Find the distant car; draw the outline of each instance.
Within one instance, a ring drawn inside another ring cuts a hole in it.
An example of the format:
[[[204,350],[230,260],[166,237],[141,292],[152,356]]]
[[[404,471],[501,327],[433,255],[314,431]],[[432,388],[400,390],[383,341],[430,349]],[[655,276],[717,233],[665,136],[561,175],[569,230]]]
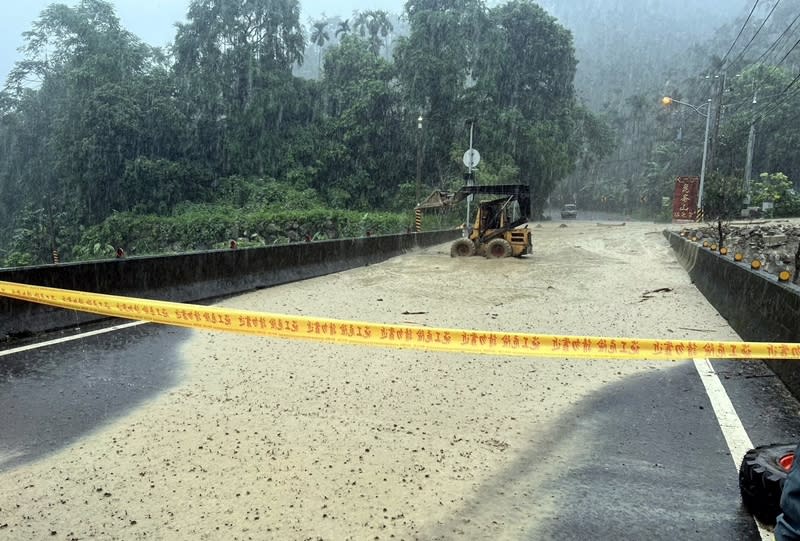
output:
[[[561,213],[561,219],[577,219],[577,208],[575,204],[567,204],[562,207]]]

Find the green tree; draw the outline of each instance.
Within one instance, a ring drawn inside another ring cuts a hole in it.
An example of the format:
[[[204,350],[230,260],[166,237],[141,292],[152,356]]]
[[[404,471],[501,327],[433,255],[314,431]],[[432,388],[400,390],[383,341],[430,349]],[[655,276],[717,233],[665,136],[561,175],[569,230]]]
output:
[[[351,30],[350,26],[349,19],[345,19],[345,20],[340,22],[335,32],[335,36],[339,39],[348,34]]]
[[[794,190],[792,181],[784,174],[780,172],[774,173],[765,173],[760,174],[757,180],[752,183],[752,204],[759,205],[766,202],[771,202],[774,206],[774,214],[777,216],[792,216],[797,215],[800,211],[800,198]]]
[[[27,168],[26,174],[16,181],[24,183],[25,199],[44,207],[42,198],[48,198],[57,211],[70,209],[75,219],[100,220],[111,211],[125,161],[134,155],[141,137],[142,108],[135,98],[133,90],[149,68],[155,52],[122,28],[110,4],[100,0],[84,0],[74,7],[55,4],[44,10],[29,32],[25,33],[24,59],[16,65],[8,80],[7,87],[15,98],[9,118],[41,119],[28,134],[39,149],[35,168]],[[37,90],[26,90],[26,82],[36,77],[42,82]],[[24,151],[9,159],[8,165],[21,158]],[[14,180],[7,176],[3,182],[4,188]]]
[[[214,120],[233,111],[238,111],[251,102],[257,92],[266,87],[266,79],[273,74],[290,75],[292,64],[303,61],[304,39],[299,19],[299,3],[295,0],[272,1],[268,0],[252,0],[245,2],[230,2],[222,0],[193,0],[189,7],[186,24],[179,24],[174,47],[175,69],[185,88],[191,86],[196,89],[189,95],[194,99],[191,105],[206,103],[201,113],[206,120]]]
[[[36,208],[28,203],[17,214],[14,227],[7,245],[7,251],[3,262],[4,266],[27,266],[53,262],[53,250],[59,250],[66,234],[64,227],[66,218],[62,213],[54,214],[52,208]]]
[[[387,12],[382,10],[368,10],[358,14],[354,24],[354,29],[359,32],[360,37],[368,37],[370,48],[375,55],[379,54],[381,46],[393,30],[393,26],[390,21]],[[388,51],[388,42],[386,46]]]
[[[134,210],[141,213],[169,214],[178,204],[190,201],[201,201],[209,198],[213,181],[208,172],[190,164],[173,162],[168,160],[140,157],[127,162],[120,183],[120,194],[118,206],[119,210]]]
[[[292,65],[303,60],[304,39],[299,19],[299,5],[296,0],[231,2],[220,0],[194,0],[190,5],[186,23],[179,25],[174,47],[175,69],[185,114],[192,119],[191,127],[195,138],[192,158],[206,164],[218,173],[226,175],[237,169],[274,175],[282,166],[274,158],[284,151],[291,126],[287,121],[291,115],[304,116],[296,108],[300,97],[306,94],[303,84],[295,81],[291,75]]]
[[[720,130],[720,142],[715,165],[728,174],[736,174],[743,178],[750,126],[754,123],[755,139],[753,158],[753,171],[783,171],[792,179],[800,179],[800,157],[796,150],[800,144],[800,102],[792,97],[793,89],[789,88],[795,74],[789,70],[779,67],[759,65],[746,69],[730,85],[725,101],[727,117]]]
[[[631,113],[630,122],[631,120],[632,131],[635,136],[639,135],[644,116],[649,104],[647,97],[642,94],[634,94],[636,95],[629,96],[626,101],[630,107]]]
[[[704,194],[703,207],[705,219],[718,222],[731,220],[739,216],[744,198],[741,178],[733,176],[728,176],[717,173],[713,173],[707,177],[704,186]]]
[[[407,144],[403,129],[405,118],[400,106],[399,95],[394,84],[394,70],[391,64],[372,53],[368,42],[351,35],[343,38],[339,46],[331,49],[325,58],[323,83],[328,100],[327,118],[324,124],[325,144],[320,160],[320,170],[314,187],[325,194],[338,205],[356,208],[384,208],[390,204],[403,178],[410,176],[410,160],[398,160]]]
[[[397,46],[395,56],[407,103],[425,116],[425,167],[442,184],[449,178],[460,175],[461,165],[450,157],[466,147],[469,119],[475,122],[480,150],[498,164],[510,158],[519,174],[518,180],[532,187],[534,212],[540,212],[557,181],[570,173],[584,148],[585,136],[599,125],[577,106],[573,86],[576,65],[571,35],[540,7],[526,0],[515,1],[487,10],[483,3],[471,0],[427,0],[406,4],[412,33]]]
[[[574,95],[573,82],[576,66],[571,35],[540,7],[525,0],[515,0],[489,11],[487,25],[483,33],[485,53],[477,56],[473,76],[477,83],[472,90],[478,102],[492,103],[494,111],[489,120],[495,138],[489,142],[490,148],[509,152],[520,171],[520,180],[531,187],[533,211],[539,214],[556,183],[572,171],[583,142],[579,136],[580,127],[589,117],[577,107]]]
[[[322,50],[326,42],[329,41],[330,37],[326,30],[328,23],[325,21],[319,21],[313,24],[314,29],[311,35],[311,42],[317,47],[318,59],[318,72],[321,64],[321,60]]]
[[[465,98],[473,69],[475,50],[482,45],[477,43],[486,14],[483,4],[475,0],[407,2],[406,15],[410,23],[410,36],[400,39],[394,54],[398,75],[403,87],[405,105],[409,113],[409,126],[418,114],[424,117],[422,136],[425,149],[422,168],[425,175],[434,185],[441,186],[451,177],[460,176],[462,168],[450,158],[455,144],[463,151],[468,135],[463,122],[476,114],[475,107],[480,106],[479,113],[483,111],[484,104],[474,100],[469,104]]]

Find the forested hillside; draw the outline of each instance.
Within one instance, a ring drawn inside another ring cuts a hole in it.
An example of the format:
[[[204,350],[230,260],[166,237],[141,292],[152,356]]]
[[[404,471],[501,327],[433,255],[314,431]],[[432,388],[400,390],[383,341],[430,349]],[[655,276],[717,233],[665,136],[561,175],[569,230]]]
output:
[[[623,103],[627,97],[665,84],[678,73],[684,74],[688,67],[685,61],[689,50],[708,41],[709,37],[720,27],[731,22],[744,6],[747,0],[626,0],[541,0],[540,4],[557,18],[559,22],[572,31],[575,37],[576,54],[579,64],[576,80],[576,87],[582,99],[593,108],[614,107]]]
[[[482,155],[481,182],[510,181],[530,184],[540,209],[554,185],[583,159],[609,151],[609,138],[603,127],[575,98],[573,83],[576,65],[571,34],[536,4],[517,0],[489,9],[479,0],[426,0],[406,5],[407,36],[389,42],[389,20],[385,12],[371,11],[334,29],[323,23],[311,31],[312,43],[323,44],[332,31],[338,41],[322,55],[305,59],[307,30],[299,23],[299,2],[193,0],[168,52],[150,48],[121,26],[111,4],[102,0],[83,0],[73,7],[53,3],[33,24],[23,43],[25,56],[10,75],[0,103],[0,244],[7,265],[48,262],[52,248],[60,251],[63,260],[107,255],[115,243],[125,243],[131,253],[213,246],[236,233],[263,240],[276,225],[268,217],[281,211],[329,209],[328,223],[338,222],[333,210],[369,213],[390,210],[408,213],[415,203],[417,160],[420,166],[422,190],[462,183],[460,157],[468,145],[467,120],[474,120]],[[160,217],[164,240],[137,241],[141,216]],[[309,61],[322,68],[320,80],[294,76],[292,67]],[[382,219],[383,229],[404,227],[403,220]],[[176,230],[186,231],[188,238],[172,240]],[[323,236],[322,230],[304,232],[310,236]],[[363,227],[380,232],[376,224]],[[225,227],[196,226],[223,223]]]
[[[745,205],[744,180],[750,125],[754,125],[751,204],[778,200],[781,214],[797,213],[800,207],[790,187],[800,184],[800,162],[795,151],[800,135],[796,120],[800,115],[799,72],[800,0],[720,0],[702,3],[622,0],[602,3],[574,0],[551,3],[554,11],[575,34],[580,65],[576,85],[598,115],[612,126],[618,143],[614,153],[600,163],[586,164],[559,185],[553,199],[558,202],[576,199],[584,207],[624,210],[642,216],[669,215],[662,207],[662,198],[671,196],[676,176],[700,174],[707,100],[712,99],[707,194],[708,211],[734,216]],[[698,112],[677,103],[665,108],[660,101],[665,94],[700,108]],[[584,15],[600,8],[611,10],[612,17],[597,11],[590,18]],[[785,176],[788,182],[760,181],[763,172],[768,180]]]

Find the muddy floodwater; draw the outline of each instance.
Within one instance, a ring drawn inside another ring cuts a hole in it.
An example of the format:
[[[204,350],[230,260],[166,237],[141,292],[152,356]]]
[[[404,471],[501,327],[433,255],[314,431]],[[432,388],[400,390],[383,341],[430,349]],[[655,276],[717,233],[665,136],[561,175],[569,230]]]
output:
[[[538,539],[542,529],[563,513],[556,476],[565,468],[591,460],[584,405],[611,387],[674,368],[678,363],[487,357],[289,341],[196,331],[177,350],[184,369],[173,386],[68,445],[38,459],[0,472],[0,538],[15,539],[317,539],[424,539],[457,537],[467,539]],[[622,225],[575,222],[563,227],[549,222],[533,228],[534,254],[518,259],[450,258],[447,244],[399,256],[381,264],[225,299],[221,305],[258,311],[423,326],[580,335],[656,338],[738,339],[692,284],[674,257],[658,225],[630,223]]]

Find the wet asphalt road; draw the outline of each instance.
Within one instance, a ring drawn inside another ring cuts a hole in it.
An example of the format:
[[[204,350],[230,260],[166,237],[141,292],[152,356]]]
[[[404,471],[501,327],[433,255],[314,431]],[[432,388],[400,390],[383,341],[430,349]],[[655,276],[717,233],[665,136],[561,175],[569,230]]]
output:
[[[557,507],[564,509],[575,508],[575,515],[563,515],[544,530],[553,538],[586,539],[660,539],[747,540],[760,538],[752,518],[738,505],[739,499],[736,469],[696,371],[691,363],[676,363],[675,367],[666,372],[653,372],[613,386],[578,409],[573,419],[564,419],[565,433],[585,445],[585,460],[559,476],[563,487]],[[792,419],[797,434],[798,422]]]
[[[561,430],[549,436],[550,450],[538,444],[488,484],[467,508],[479,517],[485,504],[505,506],[512,521],[514,510],[536,504],[541,495],[529,494],[519,480],[527,478],[530,471],[548,469],[548,455],[566,441],[580,447],[584,459],[561,471],[549,472],[554,484],[550,504],[560,511],[551,523],[538,525],[536,539],[544,533],[558,539],[666,539],[743,540],[760,539],[751,517],[740,507],[735,467],[699,377],[691,363],[677,363],[671,370],[653,372],[613,385],[560,420]],[[0,473],[79,441],[81,437],[176,384],[182,376],[177,350],[189,331],[154,325],[146,325],[3,357],[0,361],[0,448]],[[764,365],[722,361],[714,364],[754,444],[797,441],[800,437],[798,404]],[[521,531],[520,539],[535,539]]]
[[[173,386],[181,376],[181,363],[176,350],[189,331],[174,327],[144,325],[0,357],[0,472],[39,458],[74,442],[110,420],[123,415],[130,409]],[[96,326],[83,327],[84,331],[103,327]],[[47,336],[48,341],[59,336]]]
[[[478,517],[486,506],[507,508],[506,519],[513,522],[514,511],[537,505],[543,497],[559,512],[537,527],[537,533],[519,532],[519,539],[557,538],[562,539],[664,539],[743,540],[760,539],[751,517],[739,505],[736,468],[694,365],[682,362],[667,370],[646,373],[609,386],[572,410],[556,424],[561,428],[524,453],[499,475],[493,478],[466,507]],[[76,442],[96,429],[176,385],[183,375],[179,347],[191,331],[155,325],[145,325],[0,358],[0,473],[37,459]],[[754,445],[800,440],[800,405],[763,364],[722,361],[713,363]],[[583,459],[549,473],[554,489],[547,494],[529,492],[524,481],[531,471],[549,470],[549,456],[566,442],[579,450]]]

